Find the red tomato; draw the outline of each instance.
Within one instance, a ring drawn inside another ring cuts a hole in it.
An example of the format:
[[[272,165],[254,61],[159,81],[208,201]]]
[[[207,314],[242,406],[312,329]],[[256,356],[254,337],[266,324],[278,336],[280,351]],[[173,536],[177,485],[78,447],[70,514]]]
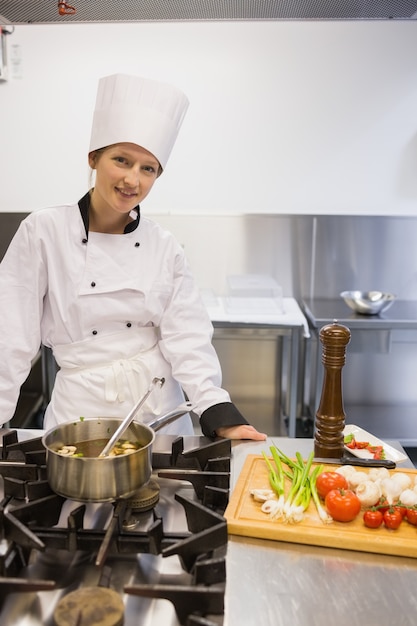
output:
[[[384,512],[383,517],[385,526],[390,529],[394,530],[398,529],[401,523],[403,518],[401,512],[393,507]]]
[[[380,527],[383,521],[383,514],[380,510],[376,509],[370,509],[364,512],[363,519],[364,523],[366,527],[371,528],[376,528]]]
[[[360,442],[356,441],[356,448],[359,449],[367,449],[369,446],[369,442]]]
[[[414,525],[417,525],[417,508],[410,508],[406,510],[406,518],[408,522]]]
[[[404,506],[400,504],[396,504],[395,506],[394,504],[394,509],[400,512],[403,519],[405,517],[407,512],[407,508]]]
[[[381,459],[381,460],[385,458],[385,452],[383,446],[369,446],[368,449],[373,455],[373,458],[377,460]]]
[[[316,480],[316,485],[317,491],[319,495],[324,500],[328,492],[334,489],[348,489],[348,484],[346,478],[341,474],[335,471],[326,471],[319,474]]]
[[[334,489],[328,493],[325,499],[325,504],[329,513],[334,520],[342,522],[349,522],[356,518],[361,509],[361,502],[355,493],[348,489]]]
[[[378,510],[379,510],[383,513],[389,509],[390,507],[385,496],[381,496],[381,497],[376,506],[377,506]]]

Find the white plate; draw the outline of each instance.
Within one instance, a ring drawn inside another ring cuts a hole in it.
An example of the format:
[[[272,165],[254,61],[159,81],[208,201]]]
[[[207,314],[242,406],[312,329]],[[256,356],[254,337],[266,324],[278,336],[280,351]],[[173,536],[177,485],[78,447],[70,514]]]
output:
[[[368,442],[374,446],[383,446],[385,453],[386,460],[391,460],[397,463],[404,462],[409,457],[394,448],[356,425],[346,425],[344,429],[344,436],[351,434],[353,434],[357,442]],[[372,459],[373,457],[372,453],[365,449],[351,449],[345,446],[346,451],[359,458],[363,458]]]

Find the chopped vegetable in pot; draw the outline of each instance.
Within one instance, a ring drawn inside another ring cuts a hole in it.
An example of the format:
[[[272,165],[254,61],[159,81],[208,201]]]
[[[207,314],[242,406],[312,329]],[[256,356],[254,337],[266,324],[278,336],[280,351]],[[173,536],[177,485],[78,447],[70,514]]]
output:
[[[94,458],[98,457],[110,439],[96,439],[94,440],[88,440],[76,443],[76,445],[65,445],[58,449],[57,453],[64,456]],[[134,442],[127,440],[119,440],[107,456],[112,457],[133,453],[143,447],[139,441]]]

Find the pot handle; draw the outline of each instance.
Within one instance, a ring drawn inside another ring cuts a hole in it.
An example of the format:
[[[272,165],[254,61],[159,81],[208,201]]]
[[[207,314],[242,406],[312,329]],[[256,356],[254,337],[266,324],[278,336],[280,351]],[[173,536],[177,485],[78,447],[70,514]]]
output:
[[[161,416],[159,416],[148,422],[145,424],[155,431],[168,424],[189,412],[192,411],[195,406],[192,402],[184,402],[176,407],[175,409]]]
[[[163,386],[165,379],[163,378],[154,378],[142,398],[140,398],[129,413],[122,422],[98,456],[103,457],[107,456],[114,446],[115,444],[129,426],[138,412],[156,385]]]

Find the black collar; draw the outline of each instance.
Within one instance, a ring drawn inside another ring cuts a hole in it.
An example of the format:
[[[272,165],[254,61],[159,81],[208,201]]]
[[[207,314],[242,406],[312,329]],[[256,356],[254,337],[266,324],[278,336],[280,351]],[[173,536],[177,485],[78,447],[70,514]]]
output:
[[[84,197],[81,198],[78,203],[79,208],[84,225],[87,239],[88,238],[89,226],[89,219],[90,197],[90,192],[87,192]],[[140,220],[140,206],[138,205],[133,209],[137,214],[136,219],[135,219],[127,224],[124,230],[124,234],[132,232],[138,227]]]

